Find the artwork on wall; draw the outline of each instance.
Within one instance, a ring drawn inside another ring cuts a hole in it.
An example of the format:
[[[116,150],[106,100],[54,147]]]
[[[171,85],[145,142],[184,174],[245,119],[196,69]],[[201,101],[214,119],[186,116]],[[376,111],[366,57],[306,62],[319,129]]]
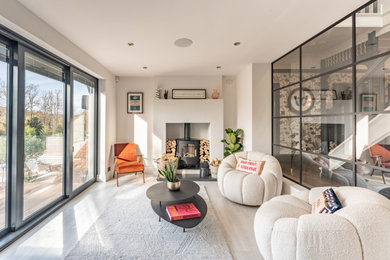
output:
[[[206,99],[206,89],[172,89],[172,99]]]
[[[377,110],[377,95],[375,94],[361,94],[361,111],[364,112],[372,112]]]
[[[141,92],[128,92],[127,95],[127,113],[130,114],[142,114],[143,112],[143,93]]]
[[[314,103],[313,101],[314,99],[313,93],[309,90],[307,89],[303,89],[302,92],[302,97],[300,100],[300,93],[299,89],[295,89],[290,95],[288,100],[290,109],[298,114],[300,110],[300,104],[302,100],[302,112],[304,112],[309,111],[312,107]]]

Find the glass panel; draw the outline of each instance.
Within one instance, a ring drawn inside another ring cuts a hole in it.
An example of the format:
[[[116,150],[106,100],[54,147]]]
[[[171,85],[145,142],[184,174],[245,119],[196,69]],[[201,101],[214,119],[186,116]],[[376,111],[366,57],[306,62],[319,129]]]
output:
[[[95,118],[94,120],[95,108],[94,103],[95,87],[95,83],[92,81],[78,74],[74,73],[73,76],[74,79],[73,84],[73,156],[73,189],[75,189],[84,183],[94,178],[94,153],[95,149],[94,144],[94,126]]]
[[[352,167],[352,164],[337,160],[328,158],[324,156],[304,153],[302,155],[302,184],[310,188],[314,187],[323,186],[354,186],[354,179]]]
[[[365,112],[386,111],[390,110],[390,54],[379,58],[362,63],[357,65],[357,111],[361,112]]]
[[[282,168],[283,175],[288,177],[298,182],[300,182],[300,153],[301,152],[281,147],[275,146],[274,147],[274,157],[277,158]]]
[[[292,84],[298,82],[300,78],[299,73],[299,49],[297,49],[283,58],[273,64],[273,88],[275,89]]]
[[[299,141],[300,126],[300,122],[299,118],[283,118],[279,119],[274,119],[274,144],[278,144],[299,149],[300,148]]]
[[[356,47],[357,61],[359,61],[385,52],[390,50],[390,32],[386,29],[387,23],[383,23],[382,20],[383,18],[381,9],[384,10],[388,10],[390,7],[390,1],[386,0],[387,1],[381,1],[379,10],[377,2],[370,5],[366,8],[361,9],[360,13],[357,13],[356,18]]]
[[[357,164],[357,176],[356,174],[357,180],[357,186],[365,188],[378,192],[383,195],[390,199],[390,169],[375,169],[369,166]]]
[[[0,229],[3,229],[5,226],[5,219],[6,213],[5,209],[6,201],[6,194],[7,172],[8,167],[7,162],[7,109],[8,103],[7,101],[9,76],[9,67],[8,60],[9,54],[8,50],[4,44],[0,44]]]
[[[335,116],[313,117],[306,117],[302,118],[302,150],[315,153],[320,153],[348,160],[350,160],[352,156],[352,115],[348,116]]]
[[[390,169],[390,113],[382,113],[384,114],[368,115],[358,115],[356,119],[357,123],[356,142],[356,156],[358,161],[386,169]]]
[[[307,81],[303,82],[303,92],[304,102],[302,108],[304,114],[314,115],[323,114],[335,114],[352,113],[352,67],[344,70],[329,74]],[[312,104],[309,100],[313,100]]]
[[[295,116],[299,115],[300,106],[299,103],[299,98],[300,94],[299,89],[299,85],[295,85],[293,86],[274,91],[274,116]]]
[[[302,48],[302,77],[304,79],[333,70],[352,63],[352,19],[348,18],[320,35],[304,45]]]
[[[30,53],[25,53],[25,136],[24,151],[25,155],[24,172],[24,218],[57,199],[62,195],[63,171],[64,129],[63,130],[64,114],[64,84],[60,73],[62,69]]]

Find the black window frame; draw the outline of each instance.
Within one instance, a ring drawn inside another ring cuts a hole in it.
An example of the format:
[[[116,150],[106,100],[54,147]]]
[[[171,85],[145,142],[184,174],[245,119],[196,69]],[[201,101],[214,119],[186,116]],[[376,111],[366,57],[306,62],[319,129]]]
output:
[[[56,55],[0,24],[0,42],[6,45],[10,49],[9,70],[7,117],[7,173],[5,212],[5,228],[0,230],[0,251],[7,247],[11,243],[34,227],[51,214],[96,182],[99,174],[99,135],[98,126],[99,122],[98,118],[99,104],[99,80],[78,67]],[[24,85],[25,80],[24,65],[24,54],[26,51],[62,68],[64,72],[64,124],[63,183],[63,190],[61,196],[25,218],[23,217],[24,153]],[[94,96],[94,148],[93,154],[95,167],[93,178],[80,186],[73,191],[72,186],[72,149],[73,143],[70,142],[73,122],[72,113],[72,73],[75,72],[85,77],[94,82],[95,95]]]
[[[357,160],[356,155],[356,119],[358,115],[390,114],[390,111],[361,112],[357,106],[357,93],[356,70],[357,66],[371,60],[386,56],[390,54],[390,50],[371,56],[357,60],[356,39],[356,15],[363,9],[377,2],[376,0],[371,0],[360,7],[334,23],[304,42],[282,56],[271,63],[271,95],[272,103],[271,107],[272,145],[271,147],[272,155],[275,155],[275,148],[285,148],[299,153],[300,159],[300,164],[299,173],[300,171],[299,181],[294,180],[287,175],[283,173],[283,176],[289,180],[306,188],[311,188],[303,184],[302,177],[303,173],[302,169],[303,159],[302,153],[306,153],[314,155],[319,155],[326,158],[341,161],[352,164],[352,170],[354,186],[357,186],[357,167],[362,166],[377,170],[385,170],[382,168],[366,164]],[[352,156],[351,160],[325,155],[318,153],[309,152],[302,149],[302,119],[306,117],[323,117],[332,116],[333,114],[306,115],[302,113],[302,104],[300,104],[300,110],[298,115],[288,116],[275,116],[274,113],[275,97],[274,92],[296,85],[299,85],[300,91],[300,96],[302,96],[303,83],[335,72],[339,72],[352,66],[352,113],[341,113],[336,115],[343,116],[352,116]],[[323,73],[303,79],[302,74],[302,47],[319,36],[335,27],[337,24],[351,18],[352,20],[352,40],[351,44],[352,52],[352,63],[347,64],[332,70],[327,71]],[[280,87],[274,88],[274,64],[276,63],[295,51],[299,51],[299,81]],[[299,149],[274,143],[274,133],[275,128],[274,123],[274,119],[280,119],[283,118],[300,118],[299,137]]]

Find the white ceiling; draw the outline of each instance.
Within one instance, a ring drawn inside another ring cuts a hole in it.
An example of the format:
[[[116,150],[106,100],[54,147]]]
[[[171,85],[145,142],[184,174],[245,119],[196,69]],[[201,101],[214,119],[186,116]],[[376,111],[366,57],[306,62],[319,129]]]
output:
[[[232,0],[84,0],[18,0],[25,6],[97,60],[115,75],[124,76],[169,75],[234,75],[246,64],[257,62],[271,62],[328,26],[365,3],[367,0]],[[174,46],[173,42],[182,37],[190,38],[195,43],[187,49]],[[134,42],[136,46],[128,47],[127,42]],[[237,41],[242,42],[240,46],[232,46]],[[215,69],[220,64],[222,69]],[[147,71],[141,68],[147,66]]]

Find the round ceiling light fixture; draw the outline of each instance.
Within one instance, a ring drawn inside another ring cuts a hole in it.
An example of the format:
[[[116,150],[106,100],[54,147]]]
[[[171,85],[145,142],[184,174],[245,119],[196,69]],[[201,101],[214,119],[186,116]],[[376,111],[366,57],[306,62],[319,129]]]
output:
[[[181,47],[188,47],[192,45],[193,43],[194,42],[190,39],[186,38],[182,38],[175,40],[174,44],[176,45],[174,46]]]
[[[146,66],[144,66],[143,69],[148,69],[148,67]]]
[[[240,42],[234,42],[233,44],[234,46],[238,46],[242,43]]]
[[[129,42],[128,45],[129,46],[131,47],[135,45],[133,42]]]
[[[216,66],[216,69],[221,69],[221,66]]]

